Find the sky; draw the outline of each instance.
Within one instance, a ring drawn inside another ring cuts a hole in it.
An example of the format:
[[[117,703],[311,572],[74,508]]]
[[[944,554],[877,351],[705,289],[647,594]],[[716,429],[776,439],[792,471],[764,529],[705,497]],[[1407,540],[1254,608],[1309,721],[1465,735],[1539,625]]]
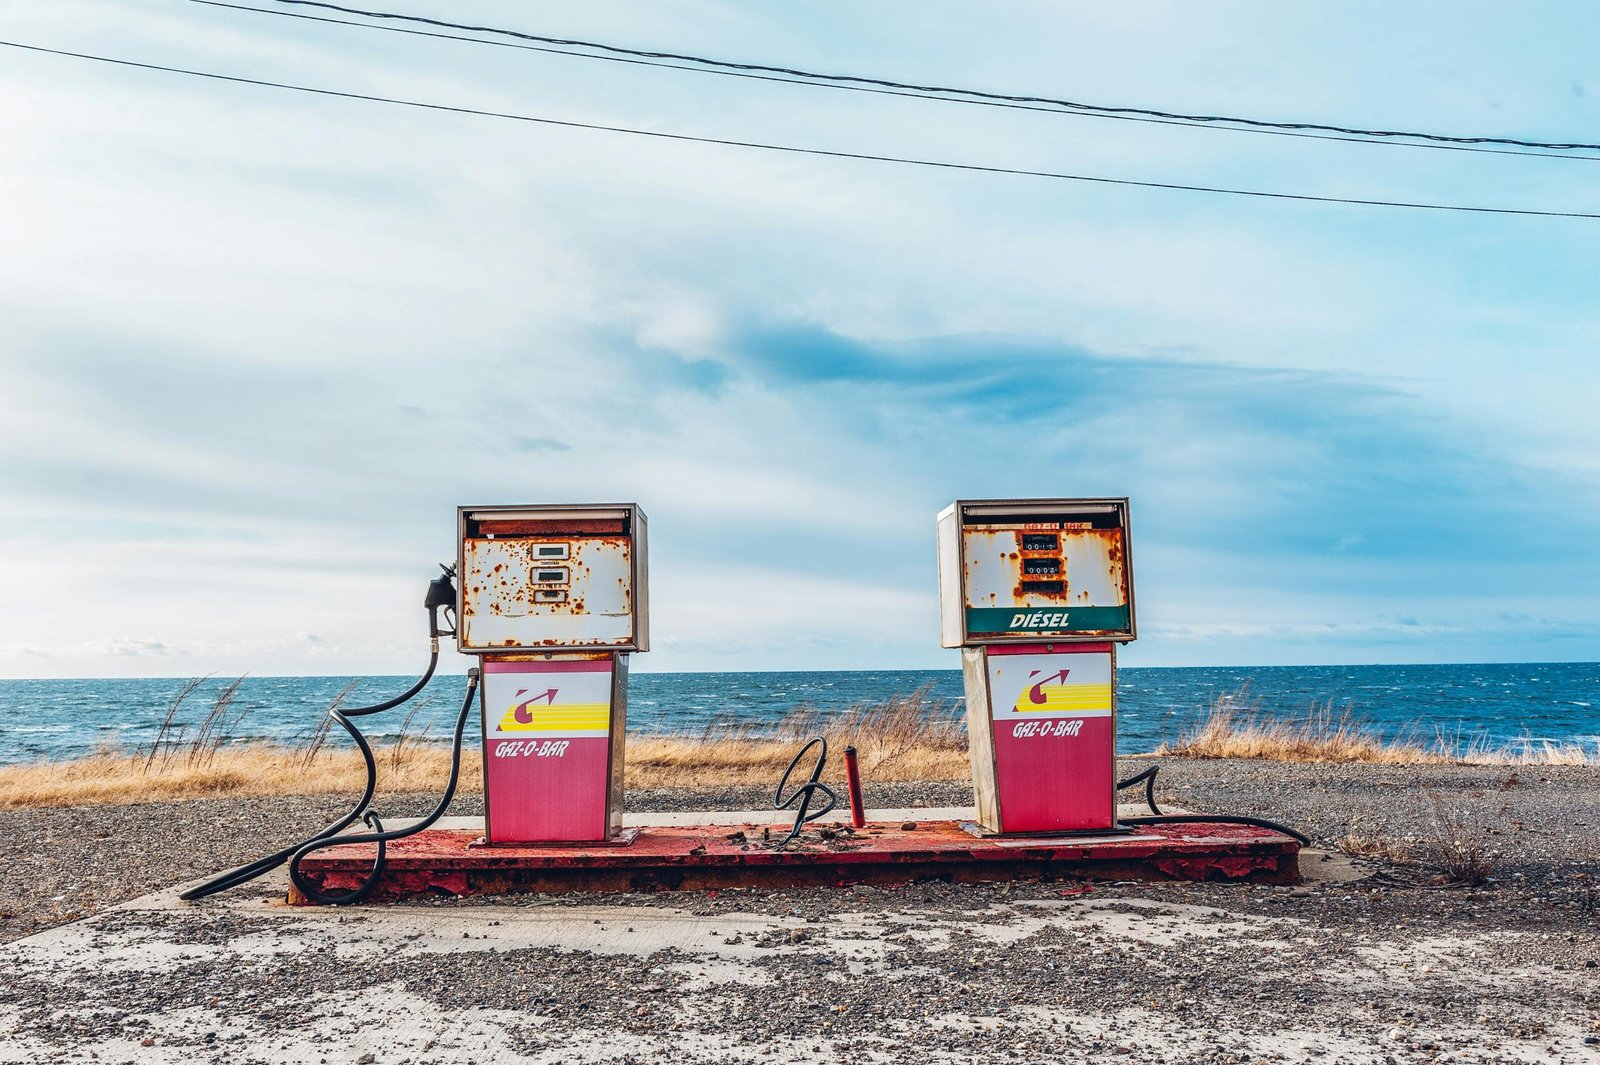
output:
[[[438,562],[452,559],[458,504],[637,501],[649,516],[652,648],[636,671],[957,668],[957,653],[939,648],[933,519],[954,498],[1130,496],[1140,635],[1121,657],[1128,666],[1600,660],[1600,222],[1253,199],[762,152],[336,99],[0,49],[0,677],[411,673],[427,653],[422,596]],[[1600,7],[1589,3],[1207,4],[604,2],[373,0],[374,7],[658,51],[1163,110],[1554,141],[1598,139]],[[0,40],[252,78],[610,126],[1074,174],[1342,197],[1600,213],[1600,162],[1373,146],[990,108],[737,79],[328,25],[177,0],[0,0]]]

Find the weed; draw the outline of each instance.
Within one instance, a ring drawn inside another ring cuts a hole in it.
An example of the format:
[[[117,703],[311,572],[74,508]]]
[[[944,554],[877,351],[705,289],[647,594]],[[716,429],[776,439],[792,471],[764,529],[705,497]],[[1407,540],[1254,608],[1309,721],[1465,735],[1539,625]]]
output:
[[[1432,809],[1432,833],[1421,841],[1417,848],[1417,861],[1437,871],[1449,886],[1476,886],[1485,883],[1500,863],[1501,855],[1488,844],[1489,829],[1477,809],[1453,808],[1430,789],[1427,793]]]
[[[1403,842],[1385,832],[1370,832],[1352,828],[1337,844],[1340,851],[1350,857],[1374,859],[1397,864],[1405,864],[1412,861],[1411,851]]]
[[[230,717],[229,712],[244,678],[240,676],[228,684],[215,698],[211,709],[203,720],[194,738],[190,743],[185,762],[189,768],[208,768],[222,742],[229,737],[241,722],[248,707],[242,707],[237,714]]]
[[[352,680],[345,685],[333,698],[311,731],[302,748],[300,763],[302,768],[309,769],[322,751],[325,745],[334,721],[331,712],[342,706],[357,684],[358,680]]]
[[[170,752],[181,739],[182,733],[186,730],[186,726],[180,726],[177,733],[172,733],[178,712],[186,700],[204,681],[207,677],[195,677],[184,682],[169,703],[167,711],[144,759],[144,768],[147,773],[153,766],[159,754],[163,756],[163,761],[170,756]],[[167,753],[163,755],[164,748]]]
[[[432,724],[425,725],[420,733],[414,738],[410,736],[410,731],[417,714],[432,702],[432,696],[424,696],[413,701],[388,752],[387,762],[391,773],[398,772],[404,763],[408,750],[425,743]]]

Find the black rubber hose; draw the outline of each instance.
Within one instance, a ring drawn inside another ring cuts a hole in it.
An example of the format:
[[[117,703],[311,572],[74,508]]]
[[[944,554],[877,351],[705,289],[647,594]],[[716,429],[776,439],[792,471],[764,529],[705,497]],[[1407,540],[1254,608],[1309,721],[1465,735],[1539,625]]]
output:
[[[1251,825],[1276,831],[1293,838],[1306,847],[1312,844],[1311,839],[1294,829],[1270,820],[1245,816],[1209,814],[1195,814],[1191,815],[1175,815],[1145,816],[1130,818],[1119,818],[1118,823],[1122,825],[1139,825],[1193,823],[1222,823]]]
[[[392,831],[384,831],[380,819],[373,813],[366,814],[366,822],[377,831],[344,836],[319,838],[308,842],[298,849],[289,860],[289,875],[296,888],[309,899],[322,904],[341,905],[356,903],[365,900],[377,884],[386,863],[386,845],[390,841],[418,833],[428,828],[442,816],[451,803],[458,784],[464,732],[479,681],[479,672],[473,669],[469,674],[468,688],[453,733],[451,772],[444,793],[432,812],[412,825]],[[300,871],[300,863],[311,853],[328,847],[376,842],[377,849],[371,869],[361,884],[350,892],[335,894],[323,892],[309,881]]]
[[[338,834],[365,814],[375,793],[377,773],[376,763],[369,744],[361,733],[348,718],[373,714],[392,708],[416,696],[432,678],[439,659],[438,642],[434,637],[428,667],[419,680],[401,696],[374,705],[347,709],[332,708],[328,713],[354,740],[365,761],[366,783],[362,797],[346,815],[311,836],[248,864],[225,872],[180,894],[180,900],[192,901],[235,887],[257,878],[287,862],[296,852],[309,843]]]
[[[1153,815],[1162,816],[1162,810],[1158,807],[1154,798],[1154,790],[1155,780],[1160,768],[1158,765],[1152,765],[1141,773],[1117,783],[1115,788],[1118,792],[1134,786],[1142,781],[1145,783],[1145,794],[1147,804]]]
[[[426,670],[413,686],[402,694],[386,701],[368,706],[352,708],[341,708],[337,711],[347,717],[360,717],[388,710],[407,702],[421,692],[434,675],[439,659],[438,638],[434,635],[432,642],[430,660]]]
[[[818,736],[804,745],[794,757],[781,778],[774,796],[774,809],[783,811],[801,799],[792,831],[778,844],[780,848],[800,835],[805,824],[831,812],[837,806],[837,795],[831,788],[819,781],[827,760],[828,749],[825,737]],[[800,785],[785,800],[783,792],[793,771],[807,751],[820,744],[820,751],[808,781]],[[818,790],[827,796],[827,805],[814,812],[808,812],[813,796]]]

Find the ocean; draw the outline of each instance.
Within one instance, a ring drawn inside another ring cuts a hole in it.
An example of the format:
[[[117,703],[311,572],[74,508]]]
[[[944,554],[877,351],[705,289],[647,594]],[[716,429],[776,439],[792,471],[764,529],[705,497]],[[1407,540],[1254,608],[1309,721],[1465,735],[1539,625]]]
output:
[[[1314,706],[1349,716],[1382,735],[1513,744],[1555,742],[1600,746],[1600,663],[1536,663],[1532,664],[1127,668],[1118,673],[1118,746],[1123,753],[1147,751],[1202,718],[1214,699],[1230,698],[1269,714],[1301,716]],[[957,708],[962,696],[960,672],[920,671],[633,673],[630,679],[628,721],[629,732],[699,734],[710,727],[772,723],[800,705],[826,713],[927,688],[935,699]],[[133,749],[152,741],[183,681],[179,679],[0,680],[0,764],[73,758],[105,745]],[[353,680],[349,706],[379,701],[410,686],[410,677],[245,677],[230,708],[232,740],[299,743],[309,736],[331,700]],[[464,676],[434,678],[408,724],[410,705],[364,719],[362,730],[380,742],[405,728],[428,739],[447,738],[465,686]],[[182,704],[171,726],[193,735],[228,679],[212,677]],[[336,729],[331,743],[348,742]]]

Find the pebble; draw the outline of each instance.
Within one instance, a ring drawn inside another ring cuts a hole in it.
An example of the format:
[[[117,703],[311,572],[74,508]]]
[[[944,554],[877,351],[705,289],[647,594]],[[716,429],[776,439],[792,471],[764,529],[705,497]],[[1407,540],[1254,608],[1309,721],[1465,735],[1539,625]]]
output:
[[[1419,782],[1448,803],[1477,803],[1489,819],[1507,802],[1531,831],[1507,835],[1504,874],[1481,891],[1437,888],[1426,870],[1374,862],[1375,878],[1329,890],[1249,891],[1234,883],[1103,884],[1061,909],[1062,884],[868,886],[633,897],[613,902],[771,920],[773,935],[713,935],[699,948],[727,952],[750,979],[704,986],[676,950],[638,957],[460,943],[445,953],[323,951],[232,953],[238,940],[270,943],[275,919],[216,906],[183,925],[182,959],[159,981],[63,958],[58,979],[13,978],[0,987],[0,1003],[17,1033],[65,1059],[116,1038],[198,1061],[256,1057],[312,1024],[360,1025],[359,994],[394,989],[440,1011],[505,1010],[539,1021],[507,1032],[510,1054],[548,1058],[607,1033],[627,1036],[639,1050],[606,1052],[623,1065],[671,1057],[674,1039],[720,1040],[724,1048],[789,1047],[788,1060],[884,1058],[919,1062],[1082,1059],[1260,1061],[1262,1041],[1292,1028],[1362,1049],[1356,1060],[1428,1061],[1447,1032],[1481,1032],[1487,1059],[1548,1056],[1548,1018],[1582,1011],[1578,996],[1598,960],[1593,912],[1582,909],[1596,873],[1592,834],[1554,831],[1576,820],[1600,824],[1600,783],[1591,769],[1556,767],[1506,793],[1493,767],[1407,767],[1400,789],[1377,786],[1395,767],[1165,762],[1157,793],[1176,804],[1283,819],[1328,842],[1359,826],[1383,824],[1426,839],[1427,802],[1406,803]],[[346,808],[343,796],[0,812],[0,859],[30,856],[29,875],[0,885],[0,937],[13,938],[62,920],[63,909],[95,910],[179,879],[246,860],[318,827]],[[632,792],[628,809],[735,808],[763,805],[767,788]],[[869,806],[948,806],[971,802],[964,783],[868,784]],[[1161,910],[1186,904],[1216,909],[1217,923],[1176,939],[1160,939]],[[1438,956],[1426,941],[1497,932],[1494,957]],[[444,900],[440,907],[609,905],[590,896]],[[101,917],[107,936],[147,934],[165,917],[121,910]],[[1541,974],[1505,995],[1487,991],[1492,965]],[[424,812],[431,796],[392,796],[378,804],[387,817]],[[365,1065],[381,1060],[459,1060],[418,1047],[356,1058]],[[1380,993],[1364,974],[1376,947],[1395,960]],[[845,934],[870,919],[883,927],[882,939]],[[991,1029],[947,1027],[948,1018],[985,1018]],[[62,1004],[63,985],[94,1009]],[[1004,929],[998,938],[976,936],[978,924]],[[472,812],[477,799],[467,796],[453,812]],[[1121,1010],[1146,1015],[1130,1027]],[[872,910],[841,925],[838,915]]]

